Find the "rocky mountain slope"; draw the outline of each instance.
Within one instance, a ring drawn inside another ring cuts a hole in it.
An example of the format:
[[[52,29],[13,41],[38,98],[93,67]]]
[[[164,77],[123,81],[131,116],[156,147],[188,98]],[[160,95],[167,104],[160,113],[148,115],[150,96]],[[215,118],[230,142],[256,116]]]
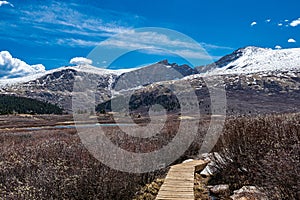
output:
[[[179,65],[175,63],[170,64],[167,59],[159,62],[142,68],[125,73],[119,76],[116,81],[114,85],[114,88],[116,91],[144,86],[154,83],[163,81],[167,81],[180,79],[186,76],[187,76],[199,73],[196,70],[192,68],[187,65]]]
[[[76,76],[87,76],[94,80],[98,80],[98,84],[99,91],[102,94],[100,99],[106,99],[110,97],[108,91],[108,89],[112,84],[117,76],[124,72],[122,71],[114,71],[110,70],[100,69],[90,66],[75,66],[73,67],[64,67],[49,71],[43,74],[39,74],[32,77],[26,77],[19,79],[11,80],[2,82],[2,86],[0,90],[1,94],[21,96],[27,97],[55,104],[57,104],[63,108],[68,112],[72,111],[71,110],[71,101],[74,81]]]
[[[46,102],[57,104],[63,108],[68,112],[71,112],[71,103],[73,87],[75,77],[84,77],[93,80],[97,80],[97,95],[96,99],[100,102],[107,100],[111,97],[111,93],[110,89],[115,86],[124,89],[126,89],[140,85],[150,84],[155,82],[168,80],[179,79],[187,75],[196,74],[195,70],[186,65],[180,66],[176,64],[169,64],[167,60],[165,60],[152,65],[137,69],[113,70],[97,68],[89,65],[84,65],[64,67],[27,77],[10,79],[4,80],[0,80],[0,94],[22,96],[40,100]],[[117,80],[123,84],[113,85],[117,83]],[[160,76],[155,76],[160,73]],[[138,81],[144,81],[142,83]]]
[[[274,50],[255,47],[248,47],[237,50],[231,54],[224,57],[215,63],[204,67],[198,67],[200,73],[188,76],[180,80],[167,81],[168,85],[182,85],[187,84],[183,81],[189,81],[198,97],[200,110],[204,114],[211,114],[211,102],[210,95],[205,80],[210,79],[214,80],[214,87],[225,87],[227,98],[227,114],[246,114],[296,112],[300,112],[300,49],[292,49]],[[145,112],[153,102],[149,102],[149,99],[164,99],[164,104],[166,104],[166,96],[168,96],[169,101],[174,103],[174,95],[169,92],[158,83],[146,86],[137,90],[131,99],[130,107],[135,108],[139,108],[139,113],[142,109],[141,108],[143,105]],[[191,94],[190,88],[184,86],[181,93]],[[109,108],[109,101],[97,107],[100,109]],[[129,91],[123,91],[122,95],[124,96]]]
[[[210,92],[208,89],[206,81],[211,79],[215,84],[211,87],[216,88],[224,87],[226,92],[226,98],[227,104],[226,109],[228,115],[234,115],[238,114],[247,115],[259,114],[278,113],[300,112],[300,71],[290,71],[280,72],[275,71],[271,72],[259,72],[251,74],[243,74],[237,75],[233,74],[219,75],[211,76],[207,77],[202,74],[188,76],[180,80],[164,82],[163,86],[159,83],[152,84],[138,89],[132,94],[128,91],[124,91],[114,98],[121,98],[120,101],[127,95],[131,95],[129,107],[133,113],[135,112],[142,113],[149,110],[149,106],[159,103],[168,111],[172,110],[176,112],[181,107],[178,104],[178,100],[171,91],[165,88],[180,87],[182,88],[180,92],[181,95],[190,95],[193,91],[197,95],[200,111],[202,115],[210,115],[212,111]],[[106,101],[98,106],[98,111],[104,110],[106,111],[110,111],[110,101]],[[187,81],[190,83],[192,87],[184,87]],[[128,112],[127,110],[121,109],[119,110],[123,112]],[[186,97],[186,103],[189,103],[188,97]],[[113,99],[116,103],[119,100]]]
[[[273,71],[244,74],[228,74],[216,75],[209,77],[215,80],[221,80],[216,87],[224,86],[226,91],[227,101],[227,114],[255,114],[278,113],[300,112],[300,70],[292,70],[290,71]],[[203,75],[196,75],[194,76],[186,77],[196,89],[203,87],[200,81],[203,80]]]

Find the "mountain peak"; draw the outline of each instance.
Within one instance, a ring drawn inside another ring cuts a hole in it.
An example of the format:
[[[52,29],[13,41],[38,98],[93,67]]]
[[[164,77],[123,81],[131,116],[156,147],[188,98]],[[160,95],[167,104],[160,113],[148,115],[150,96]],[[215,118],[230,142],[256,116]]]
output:
[[[164,60],[160,61],[156,64],[170,65],[167,59]]]
[[[257,53],[261,53],[272,49],[268,48],[265,48],[253,46],[245,46],[247,47],[240,48],[234,52],[232,52],[237,54],[240,53],[246,55],[244,54],[248,55]]]
[[[251,51],[256,52],[257,51],[270,49],[271,48],[267,48],[255,46],[246,46],[241,48],[240,48],[236,51],[240,51],[238,50],[243,51]]]

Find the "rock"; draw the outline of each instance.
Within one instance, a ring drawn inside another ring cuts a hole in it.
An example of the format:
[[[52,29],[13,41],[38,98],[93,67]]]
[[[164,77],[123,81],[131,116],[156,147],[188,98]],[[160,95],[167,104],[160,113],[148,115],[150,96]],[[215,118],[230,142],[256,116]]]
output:
[[[209,163],[200,173],[201,176],[206,177],[214,175],[217,171],[218,170],[214,167],[213,163],[211,164]]]
[[[202,154],[201,153],[200,158],[206,161],[210,161],[206,167],[201,171],[200,175],[205,176],[203,177],[212,176],[218,172],[218,170],[216,162],[217,160],[217,163],[220,162],[224,163],[225,162],[222,158],[218,153],[214,152],[215,153],[208,153]]]
[[[158,64],[169,65],[169,63],[167,59],[161,61],[159,61]]]
[[[209,189],[210,193],[217,196],[222,196],[226,197],[230,195],[229,185],[225,184],[221,184],[221,185],[210,186]]]
[[[234,191],[234,195],[230,196],[233,200],[268,200],[268,197],[262,192],[254,186],[243,186],[241,189],[237,190]]]

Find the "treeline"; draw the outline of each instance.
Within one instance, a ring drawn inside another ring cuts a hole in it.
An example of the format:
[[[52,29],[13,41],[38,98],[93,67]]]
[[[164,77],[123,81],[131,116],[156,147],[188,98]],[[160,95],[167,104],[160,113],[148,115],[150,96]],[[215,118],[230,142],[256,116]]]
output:
[[[168,112],[172,112],[174,113],[180,111],[180,105],[179,101],[176,96],[172,92],[172,91],[161,86],[156,90],[152,91],[139,91],[131,95],[129,102],[129,111],[134,112],[147,113],[152,105],[158,104],[163,107],[157,107],[155,111],[162,111],[164,108]],[[96,111],[99,113],[104,113],[112,111],[111,105],[113,100],[114,112],[126,112],[126,107],[125,109],[124,104],[128,101],[126,96],[121,96],[121,95],[113,99],[102,103],[101,103],[96,106]]]
[[[59,106],[29,98],[5,95],[0,95],[0,113],[1,115],[8,114],[61,114],[63,113],[63,109],[59,107]]]

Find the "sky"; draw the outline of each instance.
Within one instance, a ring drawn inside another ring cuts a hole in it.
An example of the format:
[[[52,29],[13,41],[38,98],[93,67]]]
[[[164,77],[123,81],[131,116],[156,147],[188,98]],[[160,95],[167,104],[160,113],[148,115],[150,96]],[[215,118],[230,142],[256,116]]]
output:
[[[169,62],[188,63],[192,65],[207,64],[239,48],[247,46],[256,46],[276,49],[285,48],[294,48],[299,47],[300,37],[300,14],[299,10],[300,4],[299,0],[274,1],[266,0],[236,1],[212,0],[208,1],[186,0],[153,0],[149,1],[133,0],[103,0],[93,1],[75,0],[71,1],[41,0],[12,0],[4,1],[0,0],[0,78],[8,78],[22,76],[68,65],[72,64],[76,64],[84,62],[103,68],[124,68],[140,66],[167,58]],[[98,55],[103,59],[98,61],[92,60]],[[121,56],[110,56],[119,53],[127,53]],[[147,29],[140,31],[145,27],[160,27]]]

